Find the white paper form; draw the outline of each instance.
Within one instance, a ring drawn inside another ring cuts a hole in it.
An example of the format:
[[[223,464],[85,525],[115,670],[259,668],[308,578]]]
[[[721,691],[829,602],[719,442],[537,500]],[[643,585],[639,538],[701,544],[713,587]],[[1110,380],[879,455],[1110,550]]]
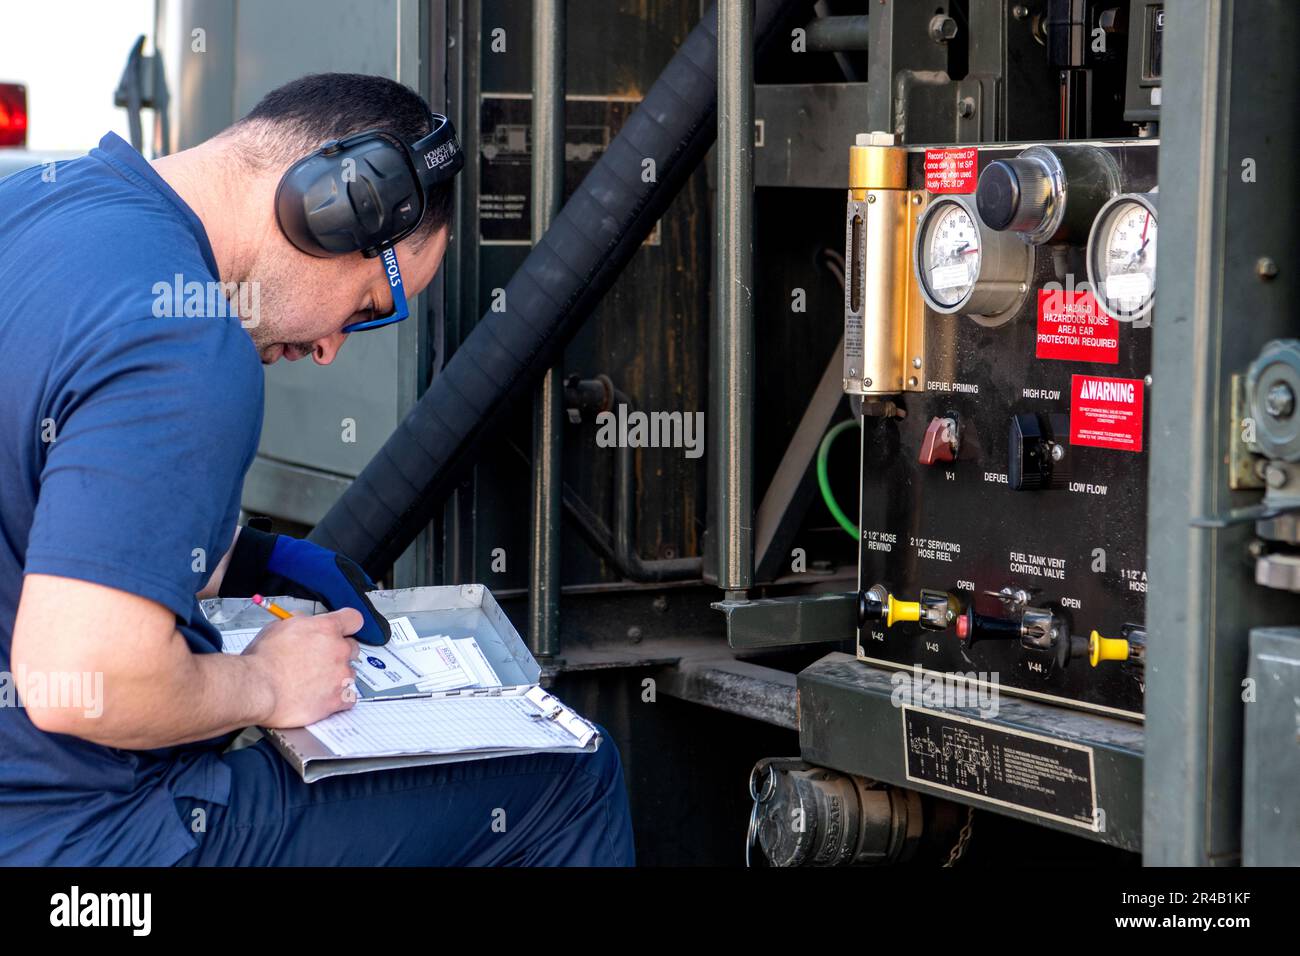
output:
[[[502,686],[502,682],[474,637],[456,639],[454,643],[460,652],[462,664],[474,674],[474,686],[492,687]]]
[[[245,628],[222,632],[222,651],[227,654],[240,655],[261,630],[261,628]]]
[[[349,710],[338,712],[306,728],[337,756],[365,757],[415,753],[442,754],[477,750],[582,747],[594,732],[584,725],[581,729],[586,738],[576,736],[555,720],[542,718],[536,705],[525,697],[509,696],[456,697],[438,698],[362,700]]]
[[[404,644],[394,649],[394,653],[418,674],[418,687],[427,690],[449,690],[473,686],[475,682],[474,674],[464,666],[459,652],[448,636],[442,635],[437,637]]]
[[[399,645],[417,642],[421,640],[407,616],[389,619],[391,632],[390,645]]]

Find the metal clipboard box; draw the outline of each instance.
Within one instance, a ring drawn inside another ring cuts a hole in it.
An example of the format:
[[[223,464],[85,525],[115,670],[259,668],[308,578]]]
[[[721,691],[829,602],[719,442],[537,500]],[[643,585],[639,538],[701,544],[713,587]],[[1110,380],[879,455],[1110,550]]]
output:
[[[587,721],[539,686],[541,667],[486,587],[478,584],[373,591],[368,594],[377,611],[388,618],[407,617],[421,638],[437,633],[455,638],[473,635],[504,686],[425,692],[412,688],[396,688],[377,694],[358,684],[361,697],[399,700],[426,699],[464,702],[473,707],[473,698],[511,696],[525,698],[538,709],[537,717],[555,719],[575,736],[575,746],[526,748],[485,748],[449,753],[416,753],[362,757],[337,755],[307,729],[261,730],[308,783],[336,775],[544,752],[595,752],[602,735]],[[210,622],[221,632],[245,628],[262,627],[274,622],[247,597],[203,600],[200,606]],[[328,610],[318,603],[290,597],[274,597],[275,603],[294,614],[317,614]],[[359,702],[356,706],[384,706]]]

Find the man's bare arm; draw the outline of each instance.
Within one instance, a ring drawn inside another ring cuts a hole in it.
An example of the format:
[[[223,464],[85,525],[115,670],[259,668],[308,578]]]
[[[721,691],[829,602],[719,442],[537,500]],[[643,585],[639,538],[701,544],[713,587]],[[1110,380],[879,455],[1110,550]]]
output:
[[[126,749],[153,749],[212,737],[253,724],[277,727],[301,726],[351,705],[345,687],[352,674],[348,661],[356,652],[357,642],[343,636],[359,629],[362,617],[351,609],[315,616],[300,616],[270,625],[243,655],[194,654],[175,626],[175,616],[159,603],[125,592],[71,578],[29,573],[25,578],[14,630],[10,659],[29,718],[43,731],[73,735],[108,746]],[[61,706],[58,699],[28,701],[23,695],[37,674],[52,688],[90,674],[91,686],[103,687],[101,707]]]

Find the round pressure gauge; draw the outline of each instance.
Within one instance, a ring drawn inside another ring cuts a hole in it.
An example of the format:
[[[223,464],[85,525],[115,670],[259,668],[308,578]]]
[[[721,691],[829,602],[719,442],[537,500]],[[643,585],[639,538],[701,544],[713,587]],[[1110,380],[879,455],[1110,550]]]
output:
[[[932,203],[919,221],[913,259],[915,278],[928,305],[937,312],[948,314],[963,313],[986,325],[998,325],[1008,320],[1023,301],[1027,291],[1032,267],[1032,250],[1010,234],[995,232],[984,225],[971,203],[963,197],[945,196]]]
[[[1092,228],[1087,249],[1087,267],[1089,282],[1100,304],[1108,314],[1122,321],[1136,320],[1149,313],[1154,300],[1156,264],[1157,217],[1154,194],[1121,194],[1101,208]]]

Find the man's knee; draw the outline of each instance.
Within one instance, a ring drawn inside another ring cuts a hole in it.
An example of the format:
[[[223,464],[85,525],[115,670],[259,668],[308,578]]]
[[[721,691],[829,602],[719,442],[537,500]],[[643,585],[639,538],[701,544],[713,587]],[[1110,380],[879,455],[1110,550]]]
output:
[[[594,724],[602,738],[598,749],[585,757],[584,770],[600,779],[603,791],[607,791],[616,784],[618,790],[622,791],[623,773],[620,753],[611,735],[600,724]]]

